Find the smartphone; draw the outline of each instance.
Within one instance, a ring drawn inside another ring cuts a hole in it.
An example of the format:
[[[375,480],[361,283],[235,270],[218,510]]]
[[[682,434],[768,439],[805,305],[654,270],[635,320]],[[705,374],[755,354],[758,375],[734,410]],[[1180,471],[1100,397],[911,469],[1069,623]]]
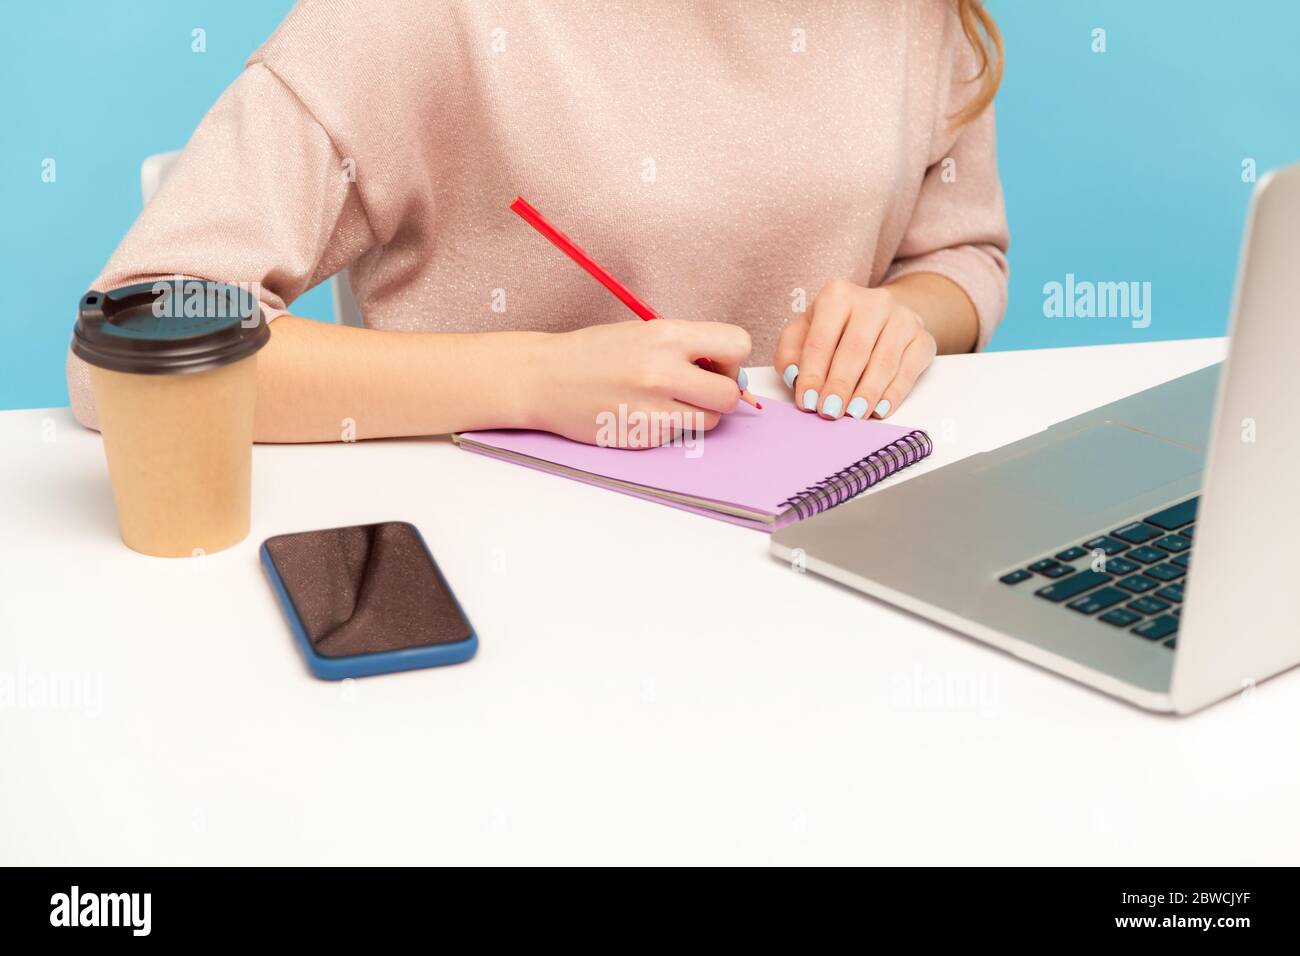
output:
[[[419,531],[410,523],[397,521],[278,535],[267,539],[260,547],[261,563],[278,598],[298,646],[311,672],[318,678],[336,680],[465,662],[475,655],[479,640]]]

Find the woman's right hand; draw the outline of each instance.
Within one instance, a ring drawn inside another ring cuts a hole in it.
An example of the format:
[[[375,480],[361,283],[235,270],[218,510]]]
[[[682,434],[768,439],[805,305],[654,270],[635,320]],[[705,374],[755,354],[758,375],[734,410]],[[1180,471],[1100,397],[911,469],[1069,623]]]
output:
[[[645,447],[670,442],[682,429],[707,430],[716,426],[721,416],[734,410],[741,395],[736,379],[751,348],[750,334],[738,326],[716,322],[660,320],[626,321],[540,336],[521,364],[521,427],[550,431],[584,443]],[[706,356],[716,371],[702,369],[693,363]]]

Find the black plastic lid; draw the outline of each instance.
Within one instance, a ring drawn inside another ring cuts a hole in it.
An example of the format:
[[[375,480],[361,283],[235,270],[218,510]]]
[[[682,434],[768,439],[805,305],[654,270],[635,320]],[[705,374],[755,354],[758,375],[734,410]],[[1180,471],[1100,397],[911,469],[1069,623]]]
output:
[[[269,327],[254,294],[233,284],[199,280],[177,279],[121,287],[105,293],[92,290],[81,297],[71,350],[91,365],[118,371],[147,374],[166,374],[203,371],[230,364],[256,352],[270,339]]]

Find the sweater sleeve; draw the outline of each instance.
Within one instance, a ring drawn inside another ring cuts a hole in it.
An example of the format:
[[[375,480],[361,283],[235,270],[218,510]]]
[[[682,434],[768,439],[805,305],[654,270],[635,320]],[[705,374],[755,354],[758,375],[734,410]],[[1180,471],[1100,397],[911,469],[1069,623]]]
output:
[[[199,279],[254,284],[267,317],[276,318],[302,293],[348,265],[374,245],[373,233],[351,175],[326,131],[294,93],[267,66],[253,62],[223,94],[202,121],[156,195],[149,202],[90,288],[101,290],[180,275]],[[72,412],[84,426],[98,427],[87,367],[70,352],[66,363]]]
[[[949,138],[951,146],[927,169],[908,225],[883,282],[887,282],[906,274],[924,272],[943,275],[964,290],[975,307],[979,324],[976,350],[985,348],[1004,314],[1007,302],[1009,234],[997,165],[994,109],[991,105],[974,120],[956,130]],[[974,62],[963,37],[963,55],[958,57],[950,97],[938,121],[947,124],[971,89],[961,78],[974,72]]]

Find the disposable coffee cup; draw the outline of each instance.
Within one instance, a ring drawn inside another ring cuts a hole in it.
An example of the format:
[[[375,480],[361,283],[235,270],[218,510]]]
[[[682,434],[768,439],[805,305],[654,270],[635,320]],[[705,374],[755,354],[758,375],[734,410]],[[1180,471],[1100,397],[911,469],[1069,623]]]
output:
[[[71,351],[88,363],[122,540],[130,549],[153,556],[186,557],[217,552],[243,541],[250,529],[251,459],[256,389],[256,352],[270,339],[269,329],[254,295],[231,284],[180,279],[127,286],[106,292],[90,291],[81,298]]]

